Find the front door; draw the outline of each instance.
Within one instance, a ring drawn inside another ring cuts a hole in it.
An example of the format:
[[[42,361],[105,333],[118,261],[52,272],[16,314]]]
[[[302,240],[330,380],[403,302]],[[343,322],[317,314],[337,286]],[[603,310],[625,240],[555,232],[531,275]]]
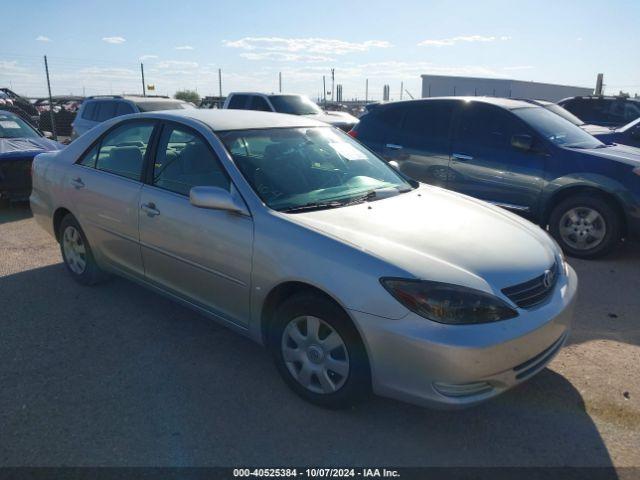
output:
[[[141,178],[143,163],[155,124],[153,121],[133,121],[124,123],[105,134],[77,163],[72,166],[66,179],[69,184],[74,212],[88,239],[100,261],[106,262],[126,273],[143,276],[143,269],[138,237],[138,211],[139,199],[142,187]]]
[[[512,146],[511,140],[514,135],[530,135],[536,143],[536,134],[523,122],[508,110],[492,105],[480,102],[460,103],[454,128],[450,166],[450,173],[447,183],[447,188],[484,200],[491,202],[526,215],[534,211],[544,184],[546,155],[538,149],[524,150]]]
[[[253,234],[252,218],[223,211],[193,207],[189,201],[189,192],[192,186],[215,186],[235,192],[233,185],[206,139],[189,127],[168,123],[163,127],[148,184],[143,186],[139,204],[139,217],[140,239],[146,276],[149,281],[209,311],[237,324],[247,324],[250,316],[249,300]]]

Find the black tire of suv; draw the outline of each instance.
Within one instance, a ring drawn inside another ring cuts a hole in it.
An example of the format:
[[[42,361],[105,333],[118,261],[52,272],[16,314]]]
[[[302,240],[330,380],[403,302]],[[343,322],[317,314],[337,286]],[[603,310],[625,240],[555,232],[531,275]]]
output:
[[[80,225],[72,214],[67,214],[62,220],[59,226],[58,235],[61,252],[65,266],[72,277],[79,283],[86,286],[94,285],[102,282],[110,276],[98,267],[88,241]],[[72,225],[79,233],[85,248],[85,258],[86,266],[82,274],[75,273],[69,266],[65,253],[63,245],[63,236],[66,229]]]
[[[289,387],[302,398],[316,405],[331,409],[344,409],[360,403],[371,395],[371,377],[368,357],[363,343],[357,330],[346,313],[340,307],[330,300],[314,293],[301,293],[293,296],[286,300],[276,309],[269,333],[268,340],[269,348],[273,356],[277,369]],[[296,380],[289,371],[282,356],[281,343],[285,328],[292,319],[305,315],[314,316],[321,319],[328,324],[338,333],[343,340],[349,357],[349,371],[346,382],[336,392],[327,394],[316,393],[307,389]]]
[[[622,225],[620,215],[608,200],[599,195],[587,194],[578,194],[562,201],[554,207],[549,218],[549,230],[551,234],[556,240],[567,255],[577,258],[586,259],[592,259],[599,258],[609,253],[620,242]],[[571,209],[580,207],[584,207],[592,209],[598,212],[602,217],[604,221],[606,230],[604,238],[600,244],[593,248],[584,250],[576,249],[564,241],[560,233],[560,221],[565,213]]]

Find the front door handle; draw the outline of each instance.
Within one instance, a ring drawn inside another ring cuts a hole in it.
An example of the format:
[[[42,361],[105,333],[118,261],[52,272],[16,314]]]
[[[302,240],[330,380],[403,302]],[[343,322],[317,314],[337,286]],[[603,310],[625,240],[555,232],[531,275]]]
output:
[[[461,161],[468,161],[473,160],[474,157],[469,155],[458,153],[453,153],[452,156],[455,159]]]
[[[78,177],[71,180],[71,184],[77,189],[85,188],[84,187],[85,185],[80,177]]]
[[[155,203],[151,202],[144,204],[141,205],[141,209],[150,217],[154,217],[155,216],[160,215],[160,211],[156,208]]]
[[[389,143],[385,145],[385,147],[394,150],[398,150],[403,149],[403,146],[397,144]]]

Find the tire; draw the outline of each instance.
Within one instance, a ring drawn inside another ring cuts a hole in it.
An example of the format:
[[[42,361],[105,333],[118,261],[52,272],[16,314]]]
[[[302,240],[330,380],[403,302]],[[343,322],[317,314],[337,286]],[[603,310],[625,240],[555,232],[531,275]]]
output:
[[[319,295],[310,293],[301,293],[293,296],[286,300],[277,308],[269,333],[269,346],[280,374],[291,389],[304,399],[319,406],[332,409],[342,409],[358,404],[371,394],[371,377],[368,359],[364,345],[355,327],[346,313],[335,303]],[[319,320],[318,336],[314,336],[309,328],[317,322],[313,319]],[[300,381],[310,379],[307,387]],[[294,337],[299,339],[299,344],[295,343]],[[303,380],[299,381],[293,373]],[[310,375],[306,374],[313,369]]]
[[[83,285],[94,285],[106,279],[108,275],[98,267],[89,244],[83,231],[75,218],[71,214],[67,214],[62,220],[58,229],[60,246],[63,259],[67,270],[76,281]]]
[[[567,198],[561,202],[552,210],[549,221],[549,231],[559,244],[565,253],[573,257],[585,259],[592,259],[604,256],[612,250],[619,242],[621,238],[621,218],[613,205],[601,196],[595,195],[580,194]]]

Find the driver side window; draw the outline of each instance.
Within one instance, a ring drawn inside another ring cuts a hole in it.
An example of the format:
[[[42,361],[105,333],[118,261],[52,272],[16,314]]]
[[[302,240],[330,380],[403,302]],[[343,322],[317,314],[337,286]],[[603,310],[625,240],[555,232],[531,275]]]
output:
[[[188,196],[191,188],[195,186],[213,186],[222,188],[226,190],[230,190],[230,181],[218,159],[205,140],[197,133],[185,127],[167,125],[164,128],[159,141],[153,172],[153,185],[160,188]]]

